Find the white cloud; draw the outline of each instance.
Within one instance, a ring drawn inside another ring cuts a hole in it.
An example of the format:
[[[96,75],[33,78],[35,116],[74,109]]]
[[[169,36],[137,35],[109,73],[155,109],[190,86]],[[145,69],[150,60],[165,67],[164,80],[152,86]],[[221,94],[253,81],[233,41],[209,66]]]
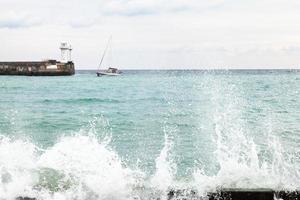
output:
[[[18,13],[11,11],[7,12],[1,12],[0,15],[0,28],[15,28],[28,27],[40,24],[41,23],[38,19],[31,16],[25,13]]]
[[[104,1],[101,7],[101,12],[105,15],[111,15],[134,16],[151,15],[171,13],[186,12],[195,12],[204,11],[205,9],[209,9],[217,6],[223,3],[225,0],[213,0],[207,1],[191,0],[185,1],[187,0],[154,0],[156,1],[150,0],[119,0],[115,1]]]

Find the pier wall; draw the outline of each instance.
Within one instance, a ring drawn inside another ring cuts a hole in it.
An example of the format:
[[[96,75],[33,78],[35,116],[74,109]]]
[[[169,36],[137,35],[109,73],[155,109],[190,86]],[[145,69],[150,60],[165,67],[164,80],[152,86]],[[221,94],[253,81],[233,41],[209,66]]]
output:
[[[179,200],[177,199],[184,200],[238,200],[299,200],[300,198],[300,192],[298,191],[285,191],[283,190],[279,191],[275,191],[271,189],[233,189],[227,188],[229,189],[222,189],[218,191],[210,193],[208,193],[206,197],[202,197],[198,195],[196,191],[190,190],[170,190],[167,197],[168,200]]]
[[[72,75],[75,73],[75,69],[74,64],[73,62],[62,63],[58,61],[54,60],[45,60],[47,61],[33,62],[0,62],[0,75],[15,75],[36,76],[63,76]]]
[[[208,193],[207,196],[199,196],[196,191],[190,190],[170,190],[167,196],[167,200],[300,200],[300,195],[299,191],[276,191],[269,189],[223,189],[216,192]],[[19,197],[15,200],[37,200],[37,198],[23,197]],[[159,198],[152,198],[156,200],[162,200]]]

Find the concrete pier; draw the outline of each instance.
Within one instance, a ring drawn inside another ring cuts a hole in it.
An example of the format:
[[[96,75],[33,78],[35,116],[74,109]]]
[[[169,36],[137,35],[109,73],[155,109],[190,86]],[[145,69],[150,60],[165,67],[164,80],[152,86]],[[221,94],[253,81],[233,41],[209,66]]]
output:
[[[44,60],[46,61],[34,62],[0,62],[0,75],[15,75],[36,76],[62,76],[73,75],[75,72],[74,63],[71,61],[64,63],[54,60]]]
[[[262,189],[258,188],[260,189],[222,189],[216,192],[208,193],[206,197],[200,197],[197,193],[196,191],[190,190],[170,190],[168,194],[168,200],[176,200],[178,199],[183,200],[181,199],[188,200],[278,200],[276,199],[285,200],[300,200],[300,195],[299,191],[276,191],[269,189]]]

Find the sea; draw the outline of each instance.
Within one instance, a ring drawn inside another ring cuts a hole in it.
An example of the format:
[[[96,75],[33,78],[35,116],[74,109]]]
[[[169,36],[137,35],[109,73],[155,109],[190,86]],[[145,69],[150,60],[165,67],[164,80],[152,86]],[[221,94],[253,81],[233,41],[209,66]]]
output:
[[[114,77],[97,77],[94,71],[77,71],[74,76],[54,77],[0,76],[0,200],[13,199],[20,197],[27,197],[45,200],[148,200],[167,199],[169,190],[195,191],[199,196],[225,188],[266,188],[276,190],[296,190],[300,187],[300,71],[294,70],[125,70],[122,75]]]

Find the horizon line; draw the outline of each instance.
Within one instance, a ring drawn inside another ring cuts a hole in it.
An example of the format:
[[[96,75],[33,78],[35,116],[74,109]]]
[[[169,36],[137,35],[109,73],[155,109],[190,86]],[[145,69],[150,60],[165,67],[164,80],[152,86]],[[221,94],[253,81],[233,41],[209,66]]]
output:
[[[198,71],[203,70],[300,70],[300,67],[286,68],[256,68],[252,67],[254,68],[142,68],[144,69],[138,68],[130,68],[118,69],[121,70],[156,70],[200,70]],[[88,71],[98,71],[97,69],[83,68],[75,68],[75,70]],[[103,70],[105,70],[104,68]]]

